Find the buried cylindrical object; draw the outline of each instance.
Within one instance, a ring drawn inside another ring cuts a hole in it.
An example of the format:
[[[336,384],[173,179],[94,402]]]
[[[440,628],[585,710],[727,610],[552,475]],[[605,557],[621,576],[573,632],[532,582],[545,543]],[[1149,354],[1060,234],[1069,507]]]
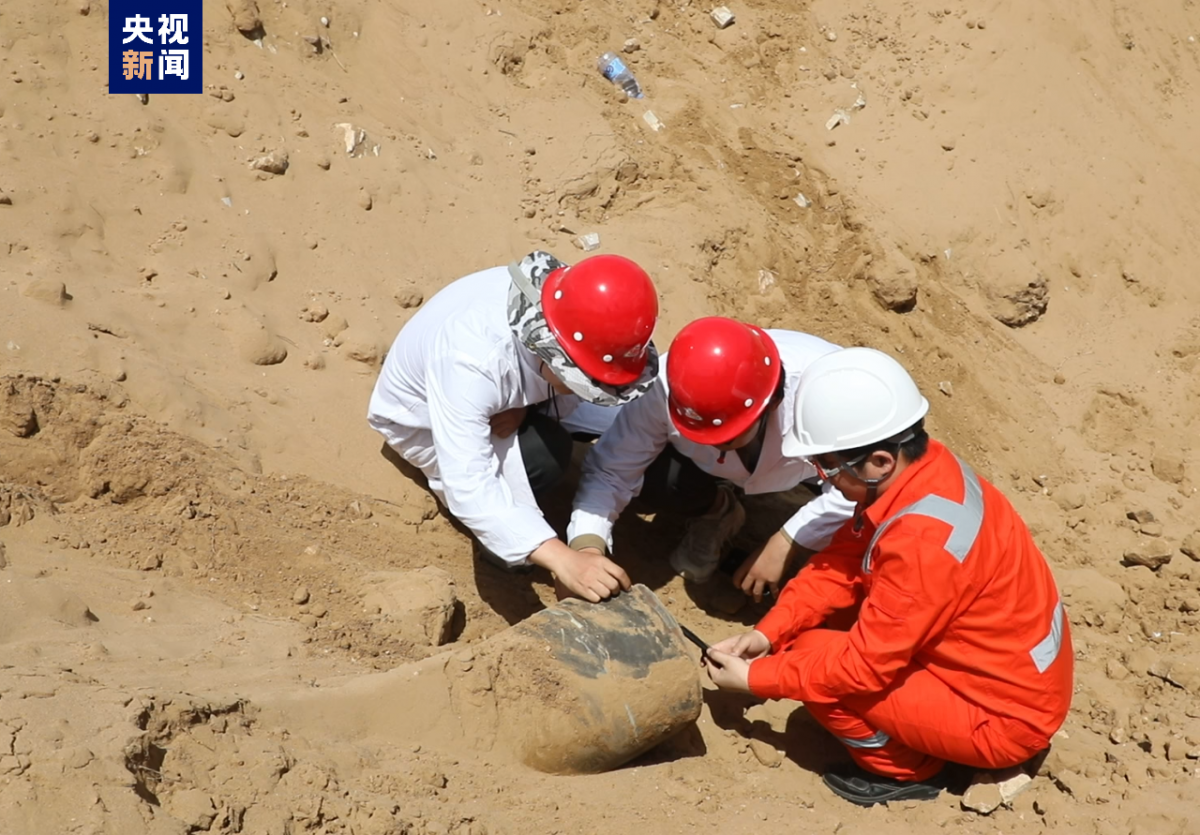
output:
[[[572,599],[536,614],[479,646],[469,666],[477,675],[486,668],[497,719],[495,742],[532,768],[553,773],[593,773],[615,768],[662,742],[698,719],[702,703],[698,667],[674,619],[649,588],[640,585],[598,605]],[[455,680],[453,661],[446,670]]]

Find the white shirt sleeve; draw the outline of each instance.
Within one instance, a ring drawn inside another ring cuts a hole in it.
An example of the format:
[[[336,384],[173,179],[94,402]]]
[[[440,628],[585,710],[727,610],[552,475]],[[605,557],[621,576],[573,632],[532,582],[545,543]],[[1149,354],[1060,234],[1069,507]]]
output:
[[[641,490],[645,471],[669,443],[670,430],[665,389],[660,378],[645,395],[621,407],[616,419],[589,451],[583,463],[580,481],[567,534],[568,543],[579,535],[594,534],[603,537],[612,553],[612,527],[619,515]]]
[[[813,551],[818,551],[828,545],[834,533],[854,515],[855,505],[828,483],[823,483],[821,495],[808,502],[795,513],[783,526],[783,531],[795,544]]]
[[[449,510],[477,536],[483,546],[508,563],[521,565],[540,544],[557,537],[538,508],[516,503],[509,486],[501,476],[499,459],[493,446],[489,417],[500,410],[501,394],[497,384],[475,360],[461,353],[451,351],[434,362],[427,374],[427,393],[432,435],[443,489]]]

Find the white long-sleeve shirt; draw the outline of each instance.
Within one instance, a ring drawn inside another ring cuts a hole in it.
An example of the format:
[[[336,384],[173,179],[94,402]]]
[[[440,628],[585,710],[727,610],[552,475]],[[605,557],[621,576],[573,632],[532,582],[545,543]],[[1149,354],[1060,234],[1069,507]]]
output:
[[[388,354],[370,400],[367,420],[407,460],[421,468],[452,514],[465,524],[487,549],[511,564],[523,563],[535,548],[556,536],[533,499],[513,437],[504,442],[492,435],[489,419],[499,412],[549,401],[553,392],[540,374],[539,360],[517,340],[507,321],[507,297],[511,279],[506,267],[495,267],[463,277],[440,290],[404,325]],[[572,413],[581,405],[578,397],[558,395],[555,409],[561,417]]]
[[[730,451],[719,464],[720,450],[685,439],[675,428],[669,413],[665,354],[654,386],[640,399],[622,407],[619,415],[590,451],[585,461],[568,532],[568,541],[587,533],[603,537],[612,551],[612,527],[620,513],[641,490],[645,471],[669,443],[704,471],[742,487],[748,495],[786,491],[818,476],[815,468],[802,459],[783,457],[782,439],[793,418],[795,396],[803,370],[815,359],[841,348],[812,335],[782,330],[767,330],[779,349],[785,376],[785,395],[771,415],[755,472],[747,472],[739,455]],[[827,545],[833,534],[853,513],[855,505],[826,483],[820,495],[800,508],[782,529],[797,545],[816,551]]]

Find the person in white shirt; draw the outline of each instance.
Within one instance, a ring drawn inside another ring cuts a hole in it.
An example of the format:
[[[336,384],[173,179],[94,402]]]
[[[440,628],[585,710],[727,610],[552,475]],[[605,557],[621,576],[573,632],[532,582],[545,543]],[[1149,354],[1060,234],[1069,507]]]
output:
[[[368,422],[400,457],[423,472],[433,493],[474,535],[487,559],[514,570],[535,564],[552,572],[559,590],[595,602],[630,586],[625,570],[599,553],[575,551],[559,540],[541,513],[534,495],[551,487],[565,469],[571,455],[571,429],[599,432],[612,420],[613,407],[634,401],[652,387],[660,365],[651,337],[658,315],[657,294],[649,276],[631,260],[613,255],[592,256],[571,267],[540,250],[511,265],[484,270],[457,280],[438,292],[404,325],[388,353],[368,407]]]
[[[666,356],[665,369],[644,397],[625,406],[585,459],[568,532],[571,547],[595,553],[612,553],[612,524],[636,496],[639,510],[677,512],[691,517],[684,539],[669,557],[674,570],[691,582],[706,583],[717,570],[724,549],[744,525],[745,513],[736,493],[755,494],[788,491],[804,482],[819,494],[795,513],[777,533],[744,560],[734,574],[734,583],[758,602],[768,587],[776,591],[785,572],[799,560],[824,547],[838,528],[852,515],[855,506],[829,485],[820,486],[816,469],[804,459],[786,457],[782,451],[783,437],[793,423],[792,406],[801,375],[810,362],[841,348],[817,337],[787,330],[765,330],[721,316],[694,321],[678,333]]]

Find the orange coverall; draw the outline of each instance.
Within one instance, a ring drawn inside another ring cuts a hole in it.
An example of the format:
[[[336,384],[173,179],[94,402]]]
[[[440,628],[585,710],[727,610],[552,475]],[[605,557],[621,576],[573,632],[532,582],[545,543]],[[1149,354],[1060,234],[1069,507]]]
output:
[[[1066,616],[1051,571],[1016,510],[995,487],[979,478],[944,446],[932,440],[925,456],[909,465],[886,492],[864,511],[860,531],[849,521],[782,591],[776,604],[756,627],[771,641],[772,654],[750,663],[749,687],[758,697],[802,700],[816,719],[844,743],[858,764],[870,772],[900,780],[926,780],[950,761],[980,768],[1003,768],[1023,762],[1047,747],[1068,713],[1073,687],[1073,653]],[[830,614],[862,602],[857,621],[848,633],[818,628]]]

